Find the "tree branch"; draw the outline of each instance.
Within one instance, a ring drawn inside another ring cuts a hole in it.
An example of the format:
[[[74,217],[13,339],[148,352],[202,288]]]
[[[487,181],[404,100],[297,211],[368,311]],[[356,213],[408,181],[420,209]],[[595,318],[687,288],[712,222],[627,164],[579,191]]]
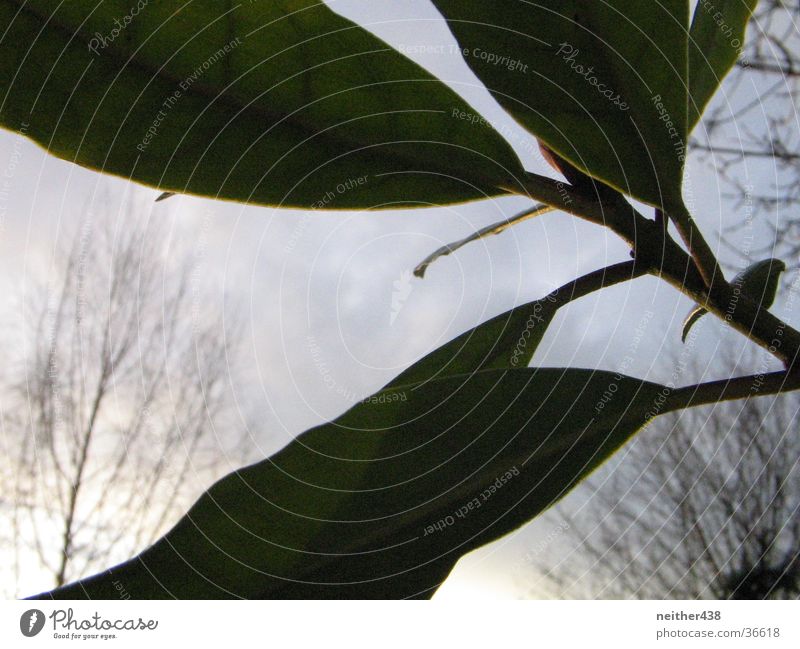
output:
[[[718,286],[726,287],[727,283],[715,255],[697,227],[692,216],[685,207],[681,206],[676,210],[671,211],[667,214],[675,224],[678,230],[709,290],[713,293]]]
[[[757,374],[697,384],[676,389],[672,391],[667,400],[667,411],[717,403],[722,401],[742,399],[754,396],[760,396],[773,395],[794,390],[800,389],[800,373],[783,371],[764,374]]]
[[[553,210],[552,206],[536,204],[504,220],[485,227],[464,238],[441,247],[435,251],[418,264],[413,273],[416,277],[423,278],[428,266],[441,257],[449,255],[468,244],[486,237],[502,233],[509,227]]]
[[[726,322],[731,326],[781,360],[788,369],[793,369],[795,360],[800,356],[800,332],[780,320],[747,296],[735,293],[724,279],[713,254],[701,236],[691,241],[695,251],[704,247],[705,252],[696,252],[706,273],[713,279],[716,273],[721,281],[715,279],[711,287],[696,265],[697,259],[690,256],[669,236],[665,237],[662,226],[638,213],[620,193],[601,201],[597,197],[584,195],[570,185],[530,173],[520,180],[520,187],[503,189],[523,195],[612,230],[632,247],[638,262]],[[688,231],[690,237],[698,237],[699,233],[696,228]],[[687,219],[679,216],[686,230]]]
[[[568,303],[604,288],[640,277],[648,273],[650,269],[634,260],[618,263],[590,272],[554,290],[541,300],[554,304],[556,309]]]
[[[783,78],[800,76],[800,71],[790,66],[785,66],[772,64],[761,61],[737,61],[737,67],[743,70],[749,70],[780,75]]]
[[[716,146],[712,144],[707,144],[694,141],[691,146],[695,149],[700,149],[707,152],[720,155],[734,155],[740,157],[762,157],[772,159],[776,159],[787,162],[795,162],[800,160],[800,154],[789,152],[777,152],[773,150],[761,150]]]

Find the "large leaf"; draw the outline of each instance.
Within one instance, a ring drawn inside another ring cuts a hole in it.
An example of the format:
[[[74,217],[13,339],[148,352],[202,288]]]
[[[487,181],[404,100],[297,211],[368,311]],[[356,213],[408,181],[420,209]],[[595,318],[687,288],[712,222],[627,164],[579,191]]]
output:
[[[642,201],[669,209],[681,204],[680,190],[687,128],[687,59],[688,1],[680,0],[648,2],[641,0],[570,0],[533,2],[526,0],[434,0],[463,50],[466,61],[499,102],[527,129],[576,167]]]
[[[759,0],[699,0],[691,23],[689,50],[689,74],[690,86],[689,109],[689,131],[697,124],[705,107],[719,86],[722,80],[734,64],[742,51],[747,24]]]
[[[372,35],[315,0],[268,0],[235,4],[209,0],[143,3],[115,0],[101,2],[29,0],[0,0],[0,125],[24,133],[58,157],[164,189],[262,204],[305,207],[358,208],[457,202],[501,193],[497,185],[508,185],[520,171],[519,162],[507,143],[491,128],[473,126],[474,111],[440,81]]]
[[[133,598],[424,597],[433,593],[462,555],[513,530],[554,503],[631,436],[658,409],[661,386],[606,372],[528,368],[516,370],[491,370],[430,381],[423,390],[411,390],[409,386],[384,391],[334,421],[305,433],[272,458],[229,475],[211,488],[167,536],[133,560],[75,584],[40,596],[59,598],[116,598],[120,587]]]

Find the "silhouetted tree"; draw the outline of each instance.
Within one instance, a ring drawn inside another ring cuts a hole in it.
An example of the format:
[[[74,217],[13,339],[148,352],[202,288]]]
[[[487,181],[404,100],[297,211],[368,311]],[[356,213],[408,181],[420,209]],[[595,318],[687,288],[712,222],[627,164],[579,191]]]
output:
[[[669,599],[755,599],[800,597],[800,440],[799,431],[800,397],[792,393],[774,397],[752,397],[743,401],[692,409],[654,421],[649,428],[638,434],[617,460],[604,467],[582,490],[583,504],[559,506],[553,514],[568,520],[563,537],[570,540],[573,548],[537,558],[536,567],[544,576],[535,593],[539,595],[556,593],[566,597]]]
[[[800,116],[797,110],[800,100],[800,0],[761,0],[750,22],[745,47],[737,66],[724,82],[723,91],[706,113],[691,144],[715,170],[727,188],[723,196],[733,200],[740,217],[731,229],[739,230],[757,216],[762,224],[771,229],[779,254],[796,258],[800,253],[800,216],[796,208],[800,205]],[[772,241],[760,252],[774,251]]]
[[[119,228],[112,228],[112,219],[86,220],[66,251],[56,256],[46,284],[32,296],[21,296],[24,312],[18,346],[6,350],[6,358],[16,359],[5,367],[2,413],[5,449],[4,485],[14,552],[14,567],[18,583],[22,571],[46,569],[56,586],[133,555],[176,521],[187,505],[212,479],[231,467],[225,461],[226,451],[234,451],[241,440],[224,427],[224,418],[232,406],[230,378],[236,367],[237,333],[211,316],[203,301],[191,255],[166,254],[164,228],[156,227],[131,211],[121,219]]]

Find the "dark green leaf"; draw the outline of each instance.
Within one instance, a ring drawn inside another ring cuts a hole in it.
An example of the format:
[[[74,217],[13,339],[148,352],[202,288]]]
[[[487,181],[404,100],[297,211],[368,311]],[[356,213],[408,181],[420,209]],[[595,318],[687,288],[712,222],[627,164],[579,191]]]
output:
[[[101,3],[0,0],[0,125],[25,134],[58,157],[167,190],[285,207],[374,208],[458,202],[499,194],[521,169],[509,145],[492,128],[472,126],[473,110],[440,81],[372,35],[315,0],[260,1],[235,4],[206,0],[183,3],[138,3],[127,0],[107,0]]]
[[[524,0],[434,0],[464,51],[466,61],[502,105],[528,130],[580,170],[642,201],[670,210],[681,203],[680,189],[685,152],[687,96],[688,1],[666,0],[657,3],[638,0],[531,2]]]
[[[381,392],[334,421],[307,432],[270,459],[227,476],[210,489],[171,532],[137,558],[94,577],[41,596],[59,598],[116,598],[120,587],[133,598],[303,598],[430,597],[463,554],[512,531],[554,503],[628,439],[650,417],[659,412],[661,386],[606,372],[553,369],[488,370],[429,382],[423,388],[399,387]]]
[[[690,86],[689,109],[689,132],[698,122],[704,109],[719,86],[722,80],[737,60],[743,48],[746,26],[759,0],[699,0],[693,18],[690,32],[689,51],[689,74]]]

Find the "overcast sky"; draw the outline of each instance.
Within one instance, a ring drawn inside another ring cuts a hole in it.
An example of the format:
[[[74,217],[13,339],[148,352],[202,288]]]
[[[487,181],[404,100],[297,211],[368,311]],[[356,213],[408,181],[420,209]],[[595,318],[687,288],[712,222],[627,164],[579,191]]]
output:
[[[222,323],[228,309],[242,308],[247,320],[250,390],[243,396],[241,416],[262,456],[273,452],[306,428],[338,415],[355,401],[372,393],[418,358],[461,332],[513,306],[535,299],[578,275],[628,258],[628,247],[602,229],[561,213],[552,213],[465,248],[431,266],[424,280],[408,277],[417,263],[435,249],[511,214],[529,203],[517,197],[437,209],[375,213],[279,211],[182,196],[154,204],[158,192],[87,170],[49,156],[20,136],[0,131],[0,171],[9,181],[9,192],[0,199],[0,259],[5,321],[15,319],[19,293],[48,269],[54,248],[90,209],[95,218],[122,213],[127,202],[139,202],[152,218],[169,223],[176,249],[195,256],[201,265],[209,303]],[[656,312],[627,372],[647,379],[669,381],[673,366],[664,358],[680,350],[680,324],[691,303],[664,283],[645,278],[607,290],[562,309],[535,356],[534,365],[590,367],[616,370],[645,311]],[[467,558],[441,596],[514,597],[521,593],[519,561],[553,529],[546,519]],[[428,1],[339,0],[330,4],[405,52],[412,46],[455,43]],[[446,53],[412,56],[445,81],[488,117],[514,129],[511,141],[530,170],[553,175],[531,151],[533,142],[501,110],[459,57]],[[721,189],[707,165],[691,158],[688,168],[697,221],[715,244],[723,219],[730,219],[730,205],[720,202]],[[716,377],[711,360],[719,345],[743,345],[740,336],[707,319],[698,329],[697,361]],[[732,265],[741,263],[727,248],[719,254]],[[392,307],[393,292],[403,291],[402,308]],[[782,312],[780,302],[774,310],[797,325],[796,314]]]

